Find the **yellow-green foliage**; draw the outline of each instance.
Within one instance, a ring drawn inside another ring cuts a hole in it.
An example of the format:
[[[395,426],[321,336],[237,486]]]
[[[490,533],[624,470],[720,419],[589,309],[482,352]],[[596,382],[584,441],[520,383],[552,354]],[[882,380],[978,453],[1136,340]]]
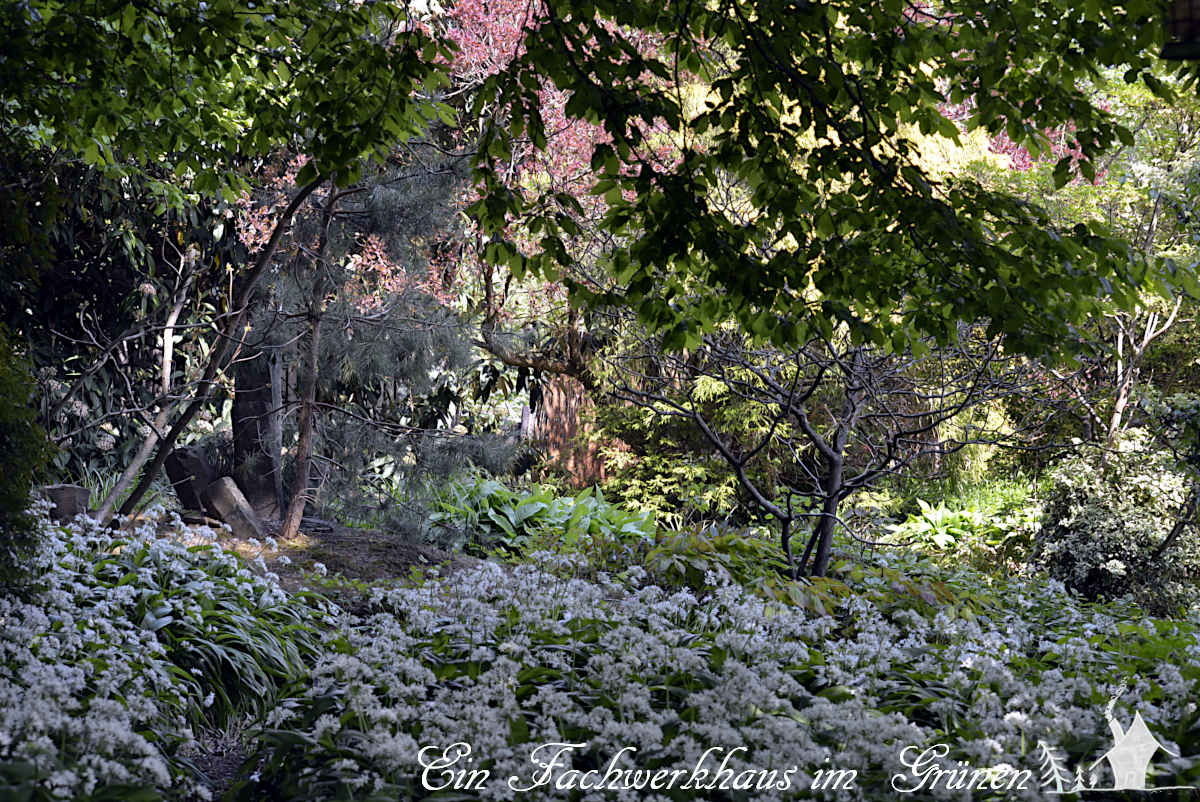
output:
[[[971,443],[972,438],[984,433],[997,433],[1012,434],[1012,428],[999,401],[969,407],[942,424],[937,431],[942,441],[969,443],[946,457],[943,471],[951,487],[962,487],[975,485],[985,480],[990,462],[1000,449],[993,443]]]

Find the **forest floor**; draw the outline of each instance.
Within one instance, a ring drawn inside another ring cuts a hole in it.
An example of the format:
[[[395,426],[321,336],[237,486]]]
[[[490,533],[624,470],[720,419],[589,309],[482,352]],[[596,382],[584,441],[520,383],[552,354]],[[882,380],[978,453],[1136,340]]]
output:
[[[306,524],[295,537],[276,542],[277,548],[236,537],[224,528],[210,527],[217,535],[218,544],[252,562],[260,556],[271,571],[278,575],[280,585],[291,593],[306,590],[320,593],[351,613],[365,612],[368,589],[375,583],[414,581],[434,570],[442,574],[462,570],[480,562],[476,558],[405,540],[399,535],[376,529],[351,528],[332,522],[306,518]],[[202,731],[196,734],[196,752],[189,757],[207,779],[215,800],[219,799],[234,783],[248,753],[247,731],[255,722],[247,720],[232,723],[223,730]],[[195,528],[176,529],[160,528],[160,535],[176,538],[189,545],[212,542]],[[264,536],[276,539],[280,523],[268,521],[264,523]],[[319,565],[325,566],[326,579],[318,577]],[[196,798],[185,802],[201,802]]]
[[[442,574],[469,568],[480,561],[476,558],[405,539],[403,535],[376,529],[347,527],[331,521],[306,518],[300,532],[290,539],[278,540],[279,521],[264,521],[264,536],[276,540],[276,548],[237,537],[223,528],[210,527],[216,534],[218,544],[252,562],[261,556],[271,571],[277,574],[281,585],[290,592],[309,590],[332,596],[333,601],[341,603],[349,601],[333,583],[320,583],[314,587],[315,573],[322,564],[329,577],[339,576],[353,587],[378,582],[416,580],[435,569]],[[179,538],[189,545],[211,541],[189,526],[183,530],[161,528],[160,534]]]

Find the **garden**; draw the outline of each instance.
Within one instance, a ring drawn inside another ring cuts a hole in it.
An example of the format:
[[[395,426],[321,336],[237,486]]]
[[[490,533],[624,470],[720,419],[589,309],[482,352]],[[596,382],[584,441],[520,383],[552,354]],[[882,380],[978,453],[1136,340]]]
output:
[[[14,2],[0,23],[0,468],[0,800],[107,802],[399,800],[1119,800],[1200,798],[1200,63],[1191,2],[723,2],[456,0],[445,2],[242,0],[78,4]]]

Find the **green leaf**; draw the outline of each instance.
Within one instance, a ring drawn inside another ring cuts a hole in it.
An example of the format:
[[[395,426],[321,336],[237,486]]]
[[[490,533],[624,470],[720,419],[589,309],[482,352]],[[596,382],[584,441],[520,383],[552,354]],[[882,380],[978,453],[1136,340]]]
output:
[[[305,186],[313,182],[317,177],[317,171],[313,162],[309,161],[301,168],[297,175],[296,182],[298,186]]]
[[[131,32],[138,17],[138,10],[132,3],[124,7],[122,14],[120,25],[121,32],[126,33]]]
[[[831,237],[837,232],[831,215],[828,210],[822,209],[815,217],[815,225],[817,233],[823,237]]]
[[[1053,179],[1055,187],[1060,189],[1066,185],[1070,179],[1071,164],[1072,160],[1068,155],[1060,159],[1056,164],[1053,173]]]

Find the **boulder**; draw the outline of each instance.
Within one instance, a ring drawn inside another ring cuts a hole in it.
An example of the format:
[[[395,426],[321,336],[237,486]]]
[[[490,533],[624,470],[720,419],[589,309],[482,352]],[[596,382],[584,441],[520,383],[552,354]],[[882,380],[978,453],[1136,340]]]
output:
[[[205,509],[203,502],[203,494],[207,487],[217,478],[215,472],[206,459],[202,450],[197,447],[187,447],[173,450],[168,456],[164,466],[182,507],[186,510],[200,511]]]
[[[77,515],[88,512],[88,505],[90,498],[90,491],[85,487],[69,484],[59,484],[40,487],[38,492],[55,506],[50,515],[57,521],[65,523],[74,519]]]
[[[209,510],[230,527],[235,537],[245,540],[252,538],[263,539],[262,525],[256,514],[235,482],[231,477],[221,477],[210,484],[203,492],[201,499],[205,508]]]

